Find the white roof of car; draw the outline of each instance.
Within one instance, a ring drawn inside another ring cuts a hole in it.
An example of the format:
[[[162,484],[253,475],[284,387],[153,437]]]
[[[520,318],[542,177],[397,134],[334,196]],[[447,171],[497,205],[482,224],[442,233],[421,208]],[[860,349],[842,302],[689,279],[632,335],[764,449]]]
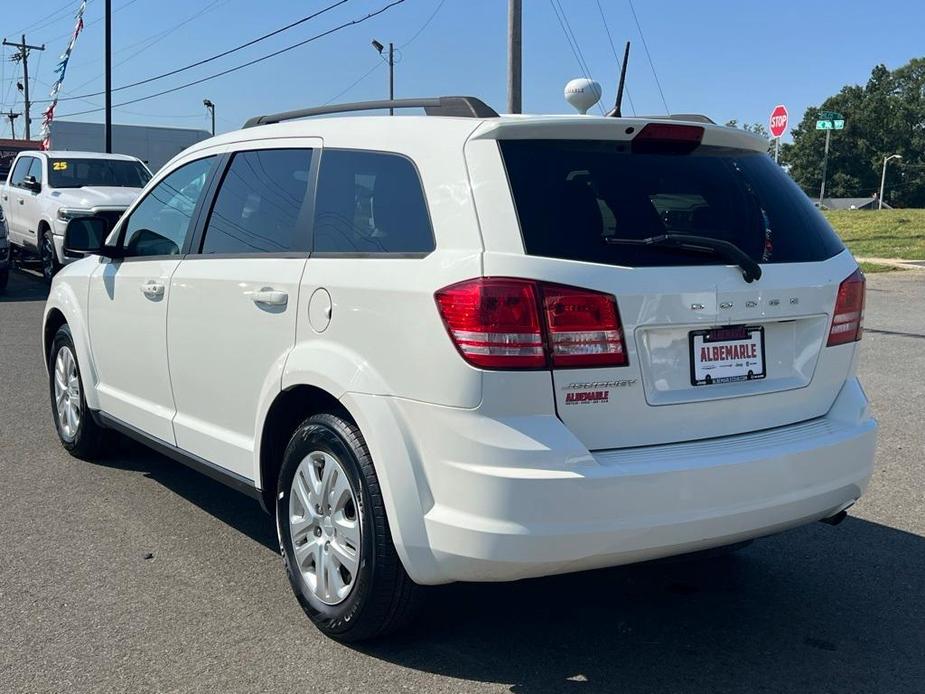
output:
[[[107,159],[129,161],[141,161],[135,157],[129,155],[110,153],[91,152],[83,151],[55,150],[27,152],[29,154],[44,154],[50,158],[73,159]]]
[[[320,116],[246,128],[230,132],[196,143],[178,156],[185,158],[196,152],[207,150],[218,152],[229,145],[289,138],[321,138],[324,147],[367,149],[405,153],[438,143],[442,146],[462,146],[468,139],[602,139],[631,140],[646,124],[654,122],[704,127],[703,144],[767,152],[768,141],[743,130],[708,123],[655,117],[621,118],[574,115],[504,115],[486,118],[412,115],[382,116]]]

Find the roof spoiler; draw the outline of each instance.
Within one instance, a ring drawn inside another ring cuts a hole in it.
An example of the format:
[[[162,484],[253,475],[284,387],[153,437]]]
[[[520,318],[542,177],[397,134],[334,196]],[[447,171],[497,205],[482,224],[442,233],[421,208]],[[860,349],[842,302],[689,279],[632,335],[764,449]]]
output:
[[[440,96],[442,97],[367,101],[307,108],[272,114],[256,116],[246,121],[243,127],[248,128],[314,116],[350,112],[389,109],[423,108],[428,116],[458,117],[465,118],[491,118],[498,117],[498,113],[478,98],[467,96]]]

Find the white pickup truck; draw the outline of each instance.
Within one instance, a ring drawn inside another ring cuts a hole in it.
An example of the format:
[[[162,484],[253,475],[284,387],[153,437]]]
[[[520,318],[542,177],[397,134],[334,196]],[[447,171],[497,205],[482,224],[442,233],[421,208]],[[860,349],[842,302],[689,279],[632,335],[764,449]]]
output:
[[[151,178],[151,173],[139,159],[125,155],[63,151],[26,151],[18,155],[5,182],[0,187],[0,201],[6,222],[11,250],[21,258],[33,256],[40,260],[44,277],[48,282],[66,261],[62,248],[64,231],[68,220],[76,216],[91,215],[104,218],[113,226]]]

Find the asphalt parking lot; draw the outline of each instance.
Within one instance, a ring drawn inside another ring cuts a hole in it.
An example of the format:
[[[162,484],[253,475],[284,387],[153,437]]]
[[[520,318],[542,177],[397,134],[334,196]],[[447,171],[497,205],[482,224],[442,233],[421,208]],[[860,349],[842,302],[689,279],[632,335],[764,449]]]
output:
[[[911,271],[871,276],[860,372],[882,427],[875,477],[867,495],[840,527],[816,524],[760,541],[731,558],[621,568],[503,585],[456,585],[432,591],[426,612],[413,629],[383,642],[352,649],[324,639],[311,626],[292,597],[277,554],[271,522],[252,501],[127,441],[96,465],[75,461],[58,445],[49,413],[48,393],[40,352],[40,322],[46,289],[36,277],[15,271],[7,294],[0,296],[0,679],[0,692],[283,691],[543,692],[925,692],[925,290],[925,273]]]

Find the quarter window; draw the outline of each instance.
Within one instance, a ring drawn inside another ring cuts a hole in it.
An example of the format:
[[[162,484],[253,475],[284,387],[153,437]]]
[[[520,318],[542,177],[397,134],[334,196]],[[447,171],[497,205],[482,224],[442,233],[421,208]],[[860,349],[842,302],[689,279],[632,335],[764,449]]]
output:
[[[401,155],[350,150],[325,150],[322,156],[315,207],[313,251],[317,252],[362,253],[425,253],[434,250],[434,238],[419,176],[412,162]]]
[[[203,192],[214,158],[208,157],[184,165],[172,172],[151,189],[143,200],[134,210],[124,225],[123,244],[126,256],[134,257],[179,254],[188,233],[194,211]]]
[[[300,220],[300,214],[306,202],[312,154],[311,149],[274,149],[238,152],[233,157],[217,194],[205,232],[202,254],[238,254],[308,252],[307,220]]]

